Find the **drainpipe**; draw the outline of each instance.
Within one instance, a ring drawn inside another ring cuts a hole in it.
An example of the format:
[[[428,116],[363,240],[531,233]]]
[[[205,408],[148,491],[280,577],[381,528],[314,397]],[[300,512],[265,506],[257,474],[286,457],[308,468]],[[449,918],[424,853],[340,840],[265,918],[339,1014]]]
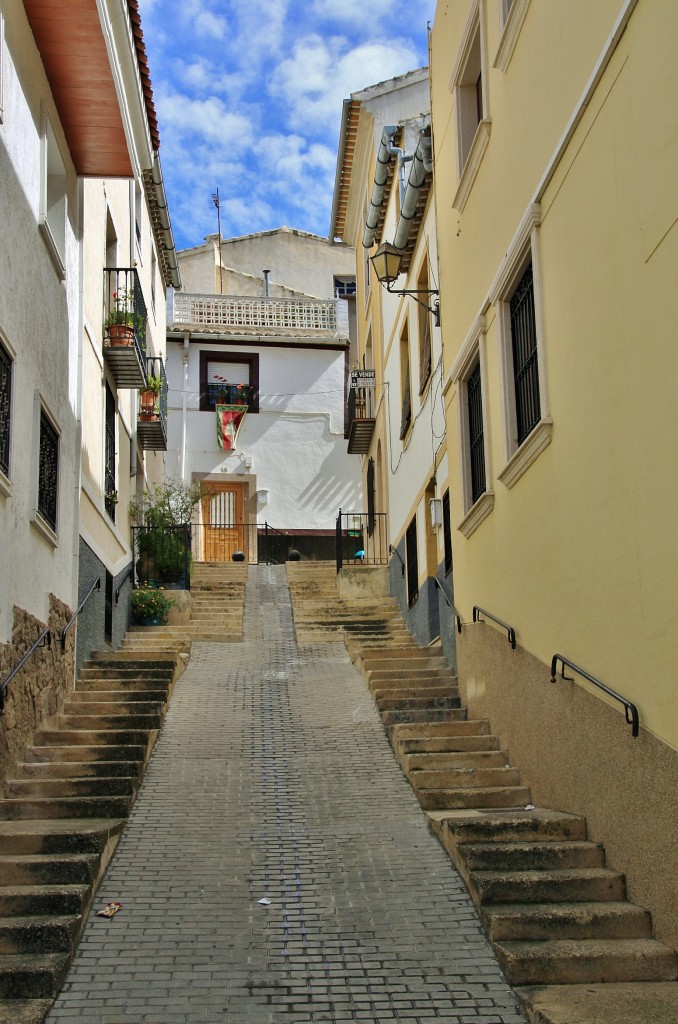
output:
[[[187,427],[187,407],[188,391],[189,369],[189,350],[190,334],[186,333],[183,337],[183,359],[184,375],[182,399],[182,428],[181,451],[180,476],[185,483],[186,455]]]
[[[430,133],[425,129],[420,131],[420,138],[412,160],[412,164],[406,189],[401,202],[401,210],[393,241],[393,245],[399,250],[403,250],[407,243],[412,220],[416,211],[420,189],[424,183],[427,172],[432,170],[431,150],[432,146]]]
[[[371,247],[375,238],[380,208],[383,201],[385,186],[388,179],[388,166],[393,152],[402,152],[393,146],[393,139],[398,126],[390,125],[384,127],[377,157],[372,194],[363,236],[363,245],[366,249]]]

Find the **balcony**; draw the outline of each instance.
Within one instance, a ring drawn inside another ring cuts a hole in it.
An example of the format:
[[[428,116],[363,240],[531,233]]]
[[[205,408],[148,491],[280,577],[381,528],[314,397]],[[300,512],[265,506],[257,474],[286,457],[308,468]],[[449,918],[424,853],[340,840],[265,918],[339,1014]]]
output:
[[[121,389],[144,388],[146,384],[146,341],[147,311],[136,268],[105,268],[104,272],[105,320],[104,360],[110,369],[117,388]]]
[[[158,357],[146,358],[146,375],[145,386],[140,390],[137,423],[137,435],[140,444],[143,450],[167,451],[167,413],[168,385],[163,360]]]
[[[255,296],[209,295],[175,292],[168,297],[168,324],[175,326],[199,327],[221,333],[268,332],[272,334],[283,334],[326,333],[331,336],[348,337],[348,307],[345,299],[322,300],[305,297],[299,299]]]
[[[374,388],[364,387],[360,388],[350,388],[348,402],[349,433],[348,448],[348,454],[367,454],[370,446],[375,427],[374,405],[375,403]]]

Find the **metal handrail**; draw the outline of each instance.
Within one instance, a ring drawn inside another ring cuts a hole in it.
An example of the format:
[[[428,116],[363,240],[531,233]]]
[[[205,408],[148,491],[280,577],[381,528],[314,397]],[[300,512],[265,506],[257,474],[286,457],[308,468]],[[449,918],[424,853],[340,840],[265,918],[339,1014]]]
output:
[[[567,666],[624,706],[626,722],[632,726],[632,736],[637,737],[639,733],[639,715],[636,706],[618,693],[560,654],[554,654],[551,663],[551,682],[556,683],[556,670],[558,661],[562,663],[561,676],[565,680],[574,682],[573,678],[565,676],[565,666]]]
[[[101,579],[97,577],[97,580],[93,583],[71,618],[66,624],[61,633],[60,639],[62,651],[65,651],[66,641],[66,634],[75,621],[82,610],[85,604],[95,589],[100,591],[101,583]]]
[[[123,578],[116,589],[115,594],[115,606],[118,606],[121,591],[124,585],[128,579],[133,578],[134,574],[134,568],[133,564],[132,564]]]
[[[399,552],[391,545],[389,545],[389,553],[395,555],[399,560],[401,564],[401,576],[404,577],[406,567],[403,559]]]
[[[441,591],[446,602],[454,614],[456,621],[457,631],[461,636],[462,630],[462,621],[460,615],[441,580],[435,575],[433,579],[436,585]]]
[[[516,651],[516,634],[514,628],[479,606],[473,606],[473,623],[483,621],[479,618],[481,614],[487,618],[492,620],[503,628],[507,630],[508,640],[512,646],[512,650]]]
[[[0,714],[4,713],[6,691],[9,684],[21,669],[36,649],[46,646],[51,649],[52,634],[48,626],[41,634],[15,667],[0,685]]]

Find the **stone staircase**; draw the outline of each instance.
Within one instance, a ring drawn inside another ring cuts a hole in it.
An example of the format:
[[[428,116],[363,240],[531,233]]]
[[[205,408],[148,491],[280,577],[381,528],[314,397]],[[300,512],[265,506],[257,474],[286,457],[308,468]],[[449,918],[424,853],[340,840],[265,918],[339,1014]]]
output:
[[[521,998],[531,1024],[673,1024],[678,1021],[678,960],[674,951],[653,938],[650,913],[626,900],[625,876],[606,866],[604,847],[587,839],[586,821],[578,815],[532,807],[530,792],[487,722],[469,720],[461,703],[456,680],[438,647],[420,648],[405,629],[393,602],[337,603],[337,585],[326,569],[300,562],[289,574],[297,632],[318,639],[335,639],[337,626],[342,628],[351,658],[363,674],[378,709],[395,754],[434,830],[463,878],[508,979]],[[363,629],[353,625],[365,613]]]
[[[182,668],[181,659],[173,654],[117,654],[96,655],[80,672],[75,689],[59,716],[39,730],[5,784],[0,807],[0,1024],[36,1024],[43,1020],[64,979],[96,891],[130,811],[176,679]]]
[[[123,647],[125,651],[171,651],[188,654],[192,640],[215,642],[242,642],[245,587],[249,567],[244,563],[203,563],[193,563],[191,571],[190,619],[183,624],[145,627],[132,625],[124,640]]]

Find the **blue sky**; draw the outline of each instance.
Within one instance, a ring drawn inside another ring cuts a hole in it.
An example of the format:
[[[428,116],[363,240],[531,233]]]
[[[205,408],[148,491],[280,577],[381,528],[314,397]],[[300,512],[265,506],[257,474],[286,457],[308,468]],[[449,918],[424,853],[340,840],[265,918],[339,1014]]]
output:
[[[160,129],[162,164],[176,244],[180,249],[200,244],[207,233],[216,231],[216,211],[210,197],[219,187],[223,237],[286,226],[323,235],[328,232],[343,98],[356,91],[427,64],[427,21],[433,21],[436,0],[302,0],[294,3],[289,0],[185,0],[172,6],[161,0],[139,0]]]

